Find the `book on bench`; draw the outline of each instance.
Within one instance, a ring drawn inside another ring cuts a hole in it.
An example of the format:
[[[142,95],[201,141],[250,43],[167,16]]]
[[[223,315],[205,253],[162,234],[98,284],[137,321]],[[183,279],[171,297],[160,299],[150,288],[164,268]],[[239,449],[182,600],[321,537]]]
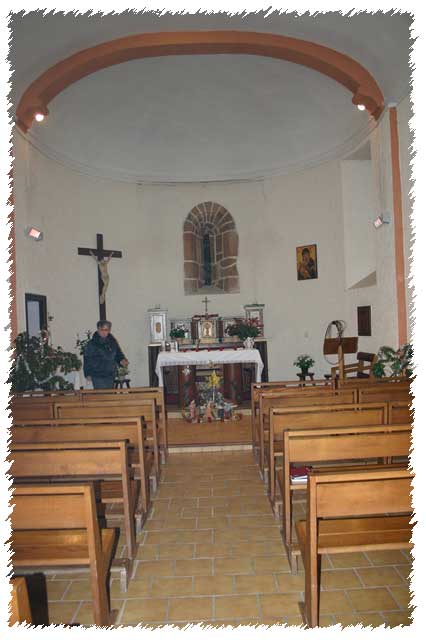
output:
[[[300,466],[298,467],[292,467],[290,475],[291,477],[291,483],[307,483],[308,474],[312,468],[307,466]]]

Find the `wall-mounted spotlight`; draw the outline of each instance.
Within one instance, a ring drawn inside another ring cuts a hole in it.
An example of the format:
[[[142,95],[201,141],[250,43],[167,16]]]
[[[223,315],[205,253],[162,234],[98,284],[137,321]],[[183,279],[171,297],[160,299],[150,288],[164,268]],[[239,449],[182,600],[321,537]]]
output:
[[[361,104],[358,104],[357,107],[360,111],[364,111],[366,109],[365,105]]]
[[[381,227],[382,225],[386,224],[390,224],[390,218],[389,214],[385,213],[383,213],[378,216],[373,222],[374,227],[377,229]]]
[[[26,235],[37,241],[41,241],[43,238],[43,232],[39,230],[34,227],[27,227],[26,231]]]
[[[42,113],[36,113],[35,115],[35,119],[37,122],[41,122],[45,119],[45,115]]]

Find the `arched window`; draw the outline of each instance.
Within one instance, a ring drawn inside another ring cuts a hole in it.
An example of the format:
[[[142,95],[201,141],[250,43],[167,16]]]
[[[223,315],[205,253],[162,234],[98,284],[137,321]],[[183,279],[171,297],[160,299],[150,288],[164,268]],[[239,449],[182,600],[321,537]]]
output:
[[[205,202],[199,204],[191,210],[185,221],[183,231],[184,253],[184,290],[186,294],[194,294],[206,291],[221,293],[239,293],[239,278],[237,266],[238,252],[238,236],[232,215],[220,204],[212,202]]]

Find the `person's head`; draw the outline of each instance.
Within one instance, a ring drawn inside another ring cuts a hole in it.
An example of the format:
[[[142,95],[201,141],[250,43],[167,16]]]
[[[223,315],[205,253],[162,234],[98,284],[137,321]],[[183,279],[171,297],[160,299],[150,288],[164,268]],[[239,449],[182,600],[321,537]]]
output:
[[[308,248],[304,248],[302,251],[302,261],[306,264],[308,264],[311,258],[310,254],[310,250]]]
[[[97,331],[100,336],[104,338],[106,338],[109,334],[111,330],[111,326],[112,326],[111,322],[105,320],[101,320],[97,322]]]

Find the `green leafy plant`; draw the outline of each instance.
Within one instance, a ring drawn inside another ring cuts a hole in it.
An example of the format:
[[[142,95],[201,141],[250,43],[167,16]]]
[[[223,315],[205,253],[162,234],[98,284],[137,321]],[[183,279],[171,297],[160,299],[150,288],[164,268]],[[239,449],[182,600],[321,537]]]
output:
[[[309,368],[315,364],[315,362],[313,358],[307,354],[302,354],[297,357],[293,364],[295,366],[300,368],[302,372],[308,372]]]
[[[59,389],[64,390],[73,388],[73,384],[66,381],[62,374],[67,374],[81,368],[81,360],[73,353],[64,351],[60,346],[54,348],[41,338],[33,336],[29,337],[26,332],[22,332],[15,338],[15,357],[8,380],[11,384],[13,392],[21,392],[38,389],[47,390]]]
[[[128,366],[123,366],[121,365],[117,367],[116,372],[116,377],[118,380],[122,380],[126,379],[129,375],[129,370]]]
[[[257,319],[244,320],[235,318],[235,324],[229,325],[226,329],[226,333],[230,336],[237,336],[243,342],[247,337],[255,338],[259,335],[260,331]]]
[[[176,327],[170,330],[170,338],[174,339],[178,339],[185,338],[185,330],[182,328]]]
[[[396,350],[388,346],[382,346],[379,350],[377,360],[372,369],[374,376],[379,378],[384,376],[387,374],[393,377],[404,376],[411,377],[413,373],[413,348],[411,344],[407,343],[402,345],[399,349]]]
[[[84,356],[84,351],[88,343],[91,339],[93,334],[90,330],[88,330],[83,333],[85,337],[81,338],[79,334],[77,334],[76,347],[76,348],[81,356]]]

